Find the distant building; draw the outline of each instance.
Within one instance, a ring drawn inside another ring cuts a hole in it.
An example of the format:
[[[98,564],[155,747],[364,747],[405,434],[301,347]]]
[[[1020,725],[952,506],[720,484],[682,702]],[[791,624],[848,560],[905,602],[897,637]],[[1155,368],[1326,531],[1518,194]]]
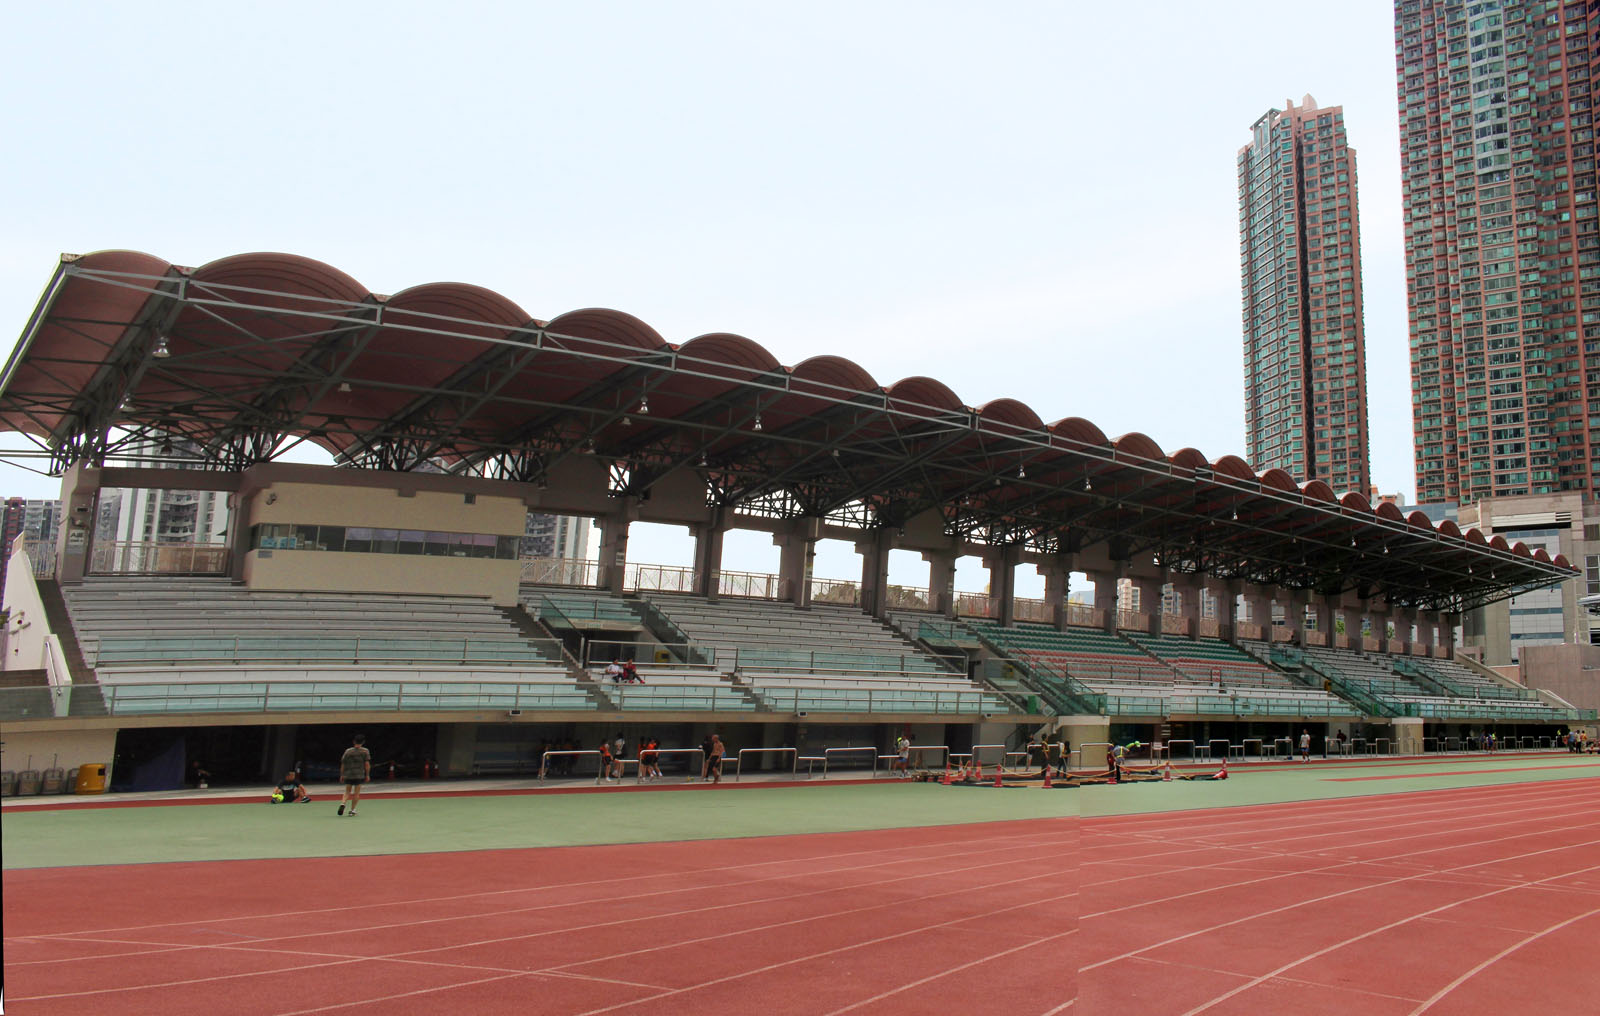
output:
[[[1479,649],[1486,664],[1500,667],[1520,662],[1522,649],[1534,646],[1600,642],[1600,620],[1579,607],[1578,598],[1600,591],[1600,507],[1575,491],[1555,494],[1492,498],[1461,507],[1456,513],[1457,524],[1464,530],[1477,527],[1487,536],[1503,536],[1508,543],[1524,543],[1530,551],[1543,548],[1553,557],[1560,553],[1585,570],[1580,580],[1527,593],[1470,612],[1463,618],[1462,644]]]
[[[0,518],[0,589],[4,589],[4,580],[14,542],[19,538],[28,543],[42,543],[54,540],[61,525],[61,505],[59,500],[27,499],[12,497],[5,500]]]
[[[1307,94],[1300,105],[1270,110],[1252,125],[1252,140],[1237,153],[1239,204],[1247,457],[1255,471],[1283,468],[1298,481],[1324,480],[1338,493],[1370,489],[1361,264],[1357,208],[1356,153],[1348,144],[1341,106],[1322,108]]]
[[[587,557],[591,520],[583,517],[558,516],[529,512],[525,526],[525,533],[520,546],[520,556],[527,558],[560,558],[570,560],[581,560]]]
[[[1597,489],[1600,447],[1593,419],[1600,414],[1600,229],[1592,109],[1600,68],[1600,13],[1593,2],[1539,0],[1397,0],[1395,24],[1417,500],[1469,504],[1484,498]]]

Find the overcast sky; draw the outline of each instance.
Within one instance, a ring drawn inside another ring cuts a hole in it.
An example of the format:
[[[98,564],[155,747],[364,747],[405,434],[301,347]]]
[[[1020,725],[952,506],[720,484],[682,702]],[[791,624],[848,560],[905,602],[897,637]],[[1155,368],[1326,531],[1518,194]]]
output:
[[[194,5],[29,4],[9,8],[0,46],[0,129],[8,154],[0,164],[0,334],[18,335],[61,253],[128,247],[191,266],[243,251],[282,250],[329,262],[380,293],[438,280],[470,281],[502,292],[539,319],[591,305],[635,313],[673,342],[716,330],[751,336],[788,364],[825,352],[852,357],[884,384],[914,373],[941,378],[971,405],[1007,395],[1029,403],[1044,420],[1085,416],[1111,435],[1142,430],[1168,451],[1193,445],[1211,457],[1244,452],[1235,154],[1261,113],[1310,92],[1323,105],[1342,104],[1358,162],[1373,473],[1383,491],[1414,494],[1391,7],[1373,0],[1339,9],[1277,4],[1150,2],[1133,9],[1083,3],[826,3],[346,4]],[[53,498],[59,483],[0,466],[0,494]],[[634,559],[680,558],[651,538],[634,540]],[[818,575],[848,574],[848,562],[822,558]]]

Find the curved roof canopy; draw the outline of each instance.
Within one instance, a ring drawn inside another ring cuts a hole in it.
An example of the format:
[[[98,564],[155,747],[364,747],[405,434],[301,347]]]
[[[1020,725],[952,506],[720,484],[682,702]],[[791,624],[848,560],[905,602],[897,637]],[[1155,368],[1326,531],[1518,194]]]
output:
[[[1146,556],[1172,570],[1336,594],[1351,593],[1429,609],[1463,609],[1572,577],[1566,560],[1398,511],[1272,470],[1259,475],[1231,454],[1210,462],[1192,447],[1167,454],[1142,433],[1110,439],[1090,421],[1070,417],[1046,426],[1034,408],[1007,398],[971,408],[938,380],[916,375],[884,385],[848,359],[822,354],[788,368],[748,337],[714,332],[675,346],[639,319],[615,310],[583,308],[541,322],[500,294],[462,283],[427,283],[392,296],[377,295],[329,265],[287,254],[244,254],[190,270],[135,251],[64,256],[0,377],[0,426],[32,437],[58,473],[76,461],[97,465],[154,440],[181,440],[210,468],[235,471],[272,458],[302,440],[320,444],[350,469],[435,470],[514,481],[540,481],[563,459],[580,455],[608,463],[614,497],[644,497],[662,477],[689,469],[702,478],[710,501],[749,515],[820,517],[843,525],[899,527],[930,509],[942,513],[948,533],[964,541],[1066,554],[1104,543],[1115,560]]]

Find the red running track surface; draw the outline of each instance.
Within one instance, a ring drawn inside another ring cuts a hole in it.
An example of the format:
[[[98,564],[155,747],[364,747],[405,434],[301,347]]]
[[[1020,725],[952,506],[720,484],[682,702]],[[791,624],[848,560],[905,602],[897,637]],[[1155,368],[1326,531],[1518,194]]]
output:
[[[1565,781],[1082,821],[1082,921],[1072,949],[1080,964],[1077,1012],[1158,1016],[1287,1013],[1293,1016],[1379,1016],[1600,1011],[1600,787],[1600,780]]]
[[[182,1014],[426,1014],[739,1013],[784,1014],[945,1012],[1041,1014],[1067,1012],[1076,989],[1073,953],[1078,910],[1074,819],[868,832],[656,844],[352,858],[218,862],[5,871],[6,999],[14,1014],[143,1013]]]

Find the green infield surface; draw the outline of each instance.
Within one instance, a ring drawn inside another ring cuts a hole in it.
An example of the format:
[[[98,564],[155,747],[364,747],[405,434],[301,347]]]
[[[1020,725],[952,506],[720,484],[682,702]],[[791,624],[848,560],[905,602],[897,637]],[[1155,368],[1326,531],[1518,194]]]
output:
[[[1139,782],[1048,791],[1014,785],[1003,789],[907,782],[700,789],[677,794],[610,789],[587,793],[481,793],[470,785],[416,795],[381,785],[365,797],[356,818],[336,817],[337,794],[324,787],[310,804],[270,805],[261,800],[189,798],[112,807],[117,798],[73,801],[66,807],[6,806],[0,834],[5,869],[183,861],[353,856],[716,839],[904,828],[1046,818],[1111,816],[1260,805],[1548,781],[1600,776],[1600,758],[1558,753],[1233,765],[1227,781]],[[1178,775],[1215,773],[1217,765],[1177,768]]]
[[[337,817],[338,794],[325,791],[309,803],[275,805],[259,802],[202,804],[186,802],[125,807],[6,808],[0,834],[5,869],[182,861],[351,856],[735,838],[918,827],[1071,816],[1076,813],[1077,794],[945,787],[934,784],[900,782],[835,786],[753,787],[673,792],[610,790],[587,793],[476,794],[468,790],[391,798],[380,791],[363,797],[357,817]]]

